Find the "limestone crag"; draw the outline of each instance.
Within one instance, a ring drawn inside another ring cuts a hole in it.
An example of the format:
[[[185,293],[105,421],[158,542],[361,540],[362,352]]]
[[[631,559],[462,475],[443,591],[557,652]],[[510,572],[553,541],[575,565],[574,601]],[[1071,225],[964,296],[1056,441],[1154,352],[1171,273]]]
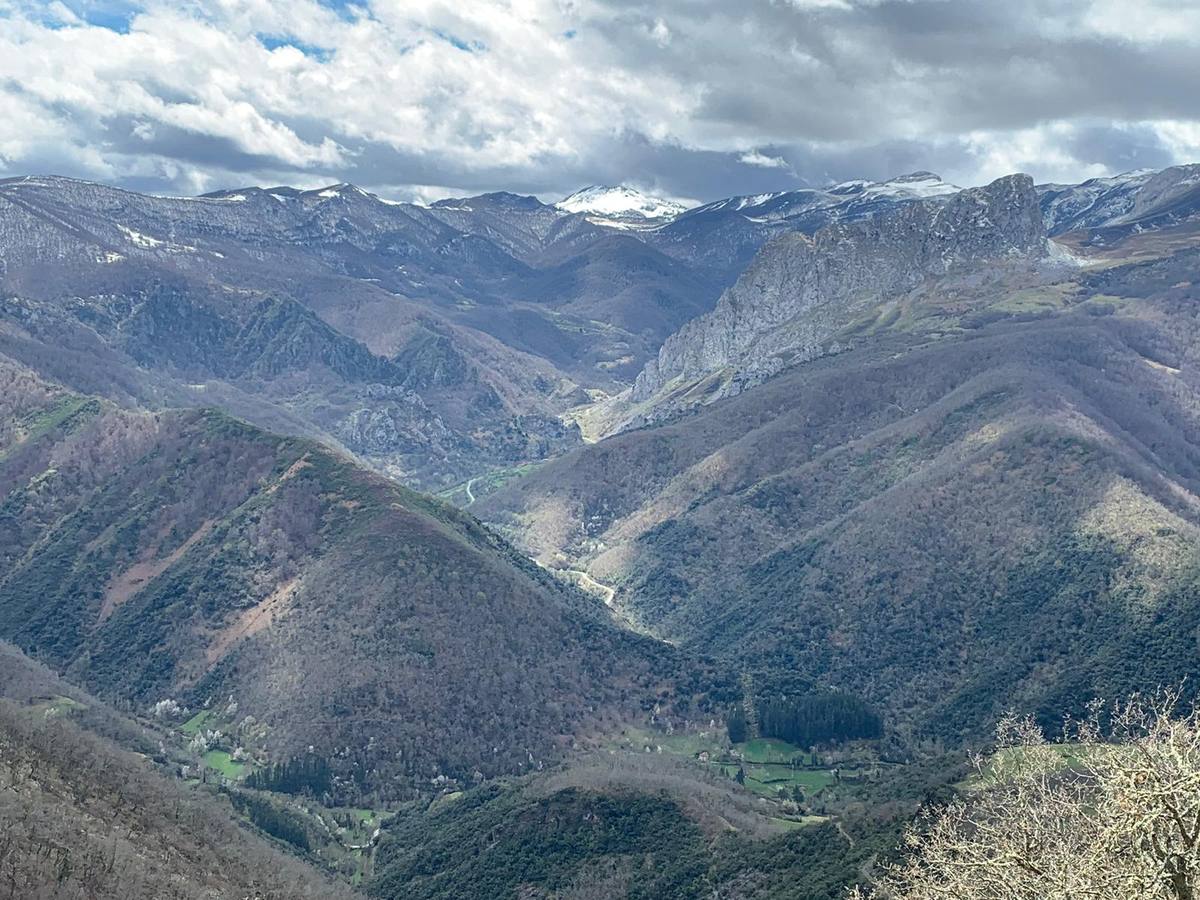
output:
[[[863,221],[832,224],[809,238],[800,234],[786,234],[766,244],[736,283],[722,295],[713,311],[685,325],[665,342],[656,359],[649,362],[635,381],[633,400],[648,400],[669,384],[693,382],[717,371],[731,370],[734,383],[764,378],[792,364],[821,355],[831,348],[824,345],[856,312],[919,287],[925,280],[1012,258],[1039,258],[1047,253],[1046,233],[1033,181],[1026,175],[1011,175],[980,188],[965,190],[951,198],[910,203]]]

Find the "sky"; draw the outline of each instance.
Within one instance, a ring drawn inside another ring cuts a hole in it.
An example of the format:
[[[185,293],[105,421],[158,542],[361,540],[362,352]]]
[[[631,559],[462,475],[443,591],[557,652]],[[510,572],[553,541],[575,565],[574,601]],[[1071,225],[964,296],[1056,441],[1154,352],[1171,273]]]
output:
[[[1021,170],[1041,181],[1066,181],[1200,160],[1200,0],[535,0],[0,0],[0,175],[64,174],[155,193],[188,195],[251,184],[311,187],[345,181],[393,198],[423,200],[502,189],[554,199],[585,185],[626,183],[669,197],[693,201],[929,170],[965,187]]]

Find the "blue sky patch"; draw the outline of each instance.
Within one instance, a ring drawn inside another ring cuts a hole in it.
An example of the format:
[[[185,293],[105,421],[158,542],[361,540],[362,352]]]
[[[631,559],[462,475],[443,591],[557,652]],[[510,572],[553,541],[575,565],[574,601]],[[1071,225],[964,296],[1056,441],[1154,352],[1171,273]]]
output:
[[[141,5],[121,0],[64,0],[63,5],[81,20],[92,26],[102,28],[123,34],[128,34],[132,20],[141,10]],[[58,16],[52,13],[48,4],[34,4],[34,16],[43,24],[51,28],[60,28],[68,26]]]
[[[471,53],[481,52],[487,49],[486,45],[481,42],[473,40],[469,42],[441,29],[431,29],[431,32],[440,39],[461,51]]]
[[[307,43],[290,36],[286,37],[259,33],[254,36],[267,50],[274,50],[281,47],[290,46],[299,50],[306,56],[325,62],[331,58],[332,54],[328,49]]]

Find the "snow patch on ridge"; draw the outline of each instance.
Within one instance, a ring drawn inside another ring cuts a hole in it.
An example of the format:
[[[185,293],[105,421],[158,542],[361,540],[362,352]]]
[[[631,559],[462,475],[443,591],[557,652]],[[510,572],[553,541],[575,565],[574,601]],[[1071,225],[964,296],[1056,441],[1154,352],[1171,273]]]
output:
[[[881,183],[860,180],[844,182],[828,189],[831,194],[856,194],[869,197],[887,197],[920,199],[955,194],[961,191],[960,187],[944,181],[937,175],[926,170],[896,177]]]
[[[608,218],[660,219],[673,217],[685,211],[687,207],[674,201],[652,196],[624,185],[616,186],[591,186],[574,193],[554,204],[556,208],[571,213],[580,213]]]

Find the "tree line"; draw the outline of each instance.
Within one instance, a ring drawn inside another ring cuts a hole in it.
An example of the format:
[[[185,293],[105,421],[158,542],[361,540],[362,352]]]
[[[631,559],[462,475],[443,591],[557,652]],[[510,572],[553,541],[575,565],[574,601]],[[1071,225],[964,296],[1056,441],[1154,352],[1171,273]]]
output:
[[[333,786],[331,768],[328,760],[319,754],[309,753],[292,757],[284,761],[271,764],[250,774],[244,783],[250,788],[289,794],[309,794],[318,798],[331,792]]]
[[[866,702],[849,694],[827,692],[791,697],[781,697],[764,700],[757,705],[758,732],[761,737],[778,739],[804,747],[862,739],[876,739],[882,736],[882,719]],[[739,744],[749,737],[749,724],[744,709],[739,705],[732,710],[727,719],[727,726],[731,742]]]

